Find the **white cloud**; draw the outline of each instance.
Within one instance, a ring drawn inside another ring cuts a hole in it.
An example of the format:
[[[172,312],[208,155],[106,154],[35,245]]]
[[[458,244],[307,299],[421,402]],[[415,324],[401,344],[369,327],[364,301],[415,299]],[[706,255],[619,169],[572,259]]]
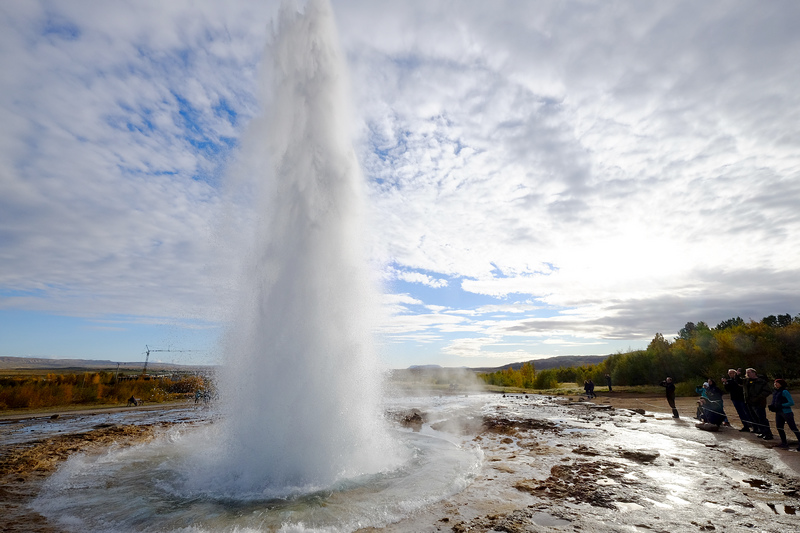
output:
[[[435,288],[439,288],[447,286],[448,282],[446,279],[434,278],[425,274],[415,272],[401,271],[394,268],[394,278],[411,283],[417,283]]]

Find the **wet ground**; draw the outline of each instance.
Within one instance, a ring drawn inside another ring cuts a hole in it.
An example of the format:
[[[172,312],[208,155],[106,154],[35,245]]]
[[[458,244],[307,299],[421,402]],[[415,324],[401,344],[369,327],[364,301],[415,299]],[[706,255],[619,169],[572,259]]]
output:
[[[699,431],[691,418],[673,419],[670,414],[645,411],[643,415],[631,410],[559,398],[512,396],[491,401],[481,410],[481,427],[475,439],[486,453],[483,470],[467,489],[381,531],[530,532],[553,531],[610,532],[758,531],[771,532],[800,531],[800,477],[796,468],[800,452],[773,449],[775,442],[769,443],[727,427],[718,432]],[[459,427],[454,421],[438,421],[439,427]],[[475,418],[467,417],[462,427],[475,428]]]
[[[548,531],[613,532],[754,531],[777,532],[800,531],[800,476],[795,469],[800,453],[772,448],[775,442],[767,443],[727,427],[716,433],[698,430],[690,418],[673,419],[669,414],[649,411],[642,414],[626,409],[561,398],[534,396],[473,395],[461,397],[395,399],[388,411],[391,419],[406,431],[449,436],[452,440],[480,446],[484,457],[482,466],[465,490],[417,510],[397,522],[378,529],[367,528],[360,531],[419,532],[435,531],[520,532]],[[168,410],[68,415],[0,423],[0,513],[5,531],[60,531],[28,506],[45,480],[65,457],[78,452],[97,453],[106,446],[124,446],[151,438],[177,422],[201,424],[209,421],[212,412],[192,405]]]

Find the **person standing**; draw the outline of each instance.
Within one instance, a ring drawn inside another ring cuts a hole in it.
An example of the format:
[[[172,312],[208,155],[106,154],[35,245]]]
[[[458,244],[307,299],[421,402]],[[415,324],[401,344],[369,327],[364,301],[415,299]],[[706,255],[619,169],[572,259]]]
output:
[[[668,403],[672,410],[673,418],[679,418],[679,414],[675,402],[675,386],[671,377],[666,377],[666,379],[659,384],[665,388],[666,392],[666,398]]]
[[[595,384],[594,384],[592,379],[589,379],[588,381],[589,389],[589,393],[592,398],[596,398],[597,396],[594,392]]]
[[[743,382],[744,395],[749,414],[749,421],[752,423],[754,431],[759,434],[759,437],[765,440],[771,440],[774,438],[766,415],[766,398],[770,396],[772,392],[766,379],[757,375],[756,370],[749,367],[746,371],[746,378]]]
[[[606,374],[605,377],[607,384],[608,388],[608,392],[613,392],[612,390],[612,386],[610,374]]]
[[[769,406],[769,410],[775,413],[775,420],[777,431],[781,440],[780,448],[789,448],[783,425],[788,425],[798,439],[798,446],[797,450],[800,451],[800,431],[796,425],[791,407],[794,403],[791,395],[787,389],[787,384],[785,380],[777,378],[774,382],[774,391],[771,402]]]
[[[744,427],[738,431],[742,432],[750,432],[751,428],[747,406],[745,402],[744,393],[742,385],[742,378],[739,372],[733,369],[728,369],[728,379],[723,377],[723,384],[726,391],[729,395],[736,411]]]

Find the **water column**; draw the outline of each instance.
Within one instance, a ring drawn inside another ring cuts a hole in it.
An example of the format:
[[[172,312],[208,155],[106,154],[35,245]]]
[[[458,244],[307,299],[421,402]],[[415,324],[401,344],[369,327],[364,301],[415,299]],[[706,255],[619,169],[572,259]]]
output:
[[[266,115],[253,123],[244,146],[244,159],[257,211],[252,247],[246,256],[238,307],[225,341],[225,367],[221,380],[221,398],[225,413],[221,468],[214,482],[234,493],[266,494],[309,490],[330,485],[337,480],[379,471],[392,465],[389,440],[381,420],[379,374],[372,338],[377,299],[362,248],[365,186],[352,145],[345,65],[338,44],[334,20],[328,1],[311,1],[302,13],[284,4],[267,57],[269,74],[264,92]]]

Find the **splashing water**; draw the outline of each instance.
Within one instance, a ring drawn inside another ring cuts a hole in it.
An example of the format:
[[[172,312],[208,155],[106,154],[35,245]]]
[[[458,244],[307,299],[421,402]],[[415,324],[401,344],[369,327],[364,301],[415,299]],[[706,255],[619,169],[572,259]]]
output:
[[[227,359],[220,386],[226,409],[225,453],[216,485],[237,493],[260,493],[325,486],[341,478],[373,473],[392,466],[389,439],[380,421],[379,374],[371,337],[376,298],[360,246],[362,242],[363,181],[351,143],[344,65],[339,51],[333,17],[327,2],[313,1],[302,15],[283,6],[273,46],[271,115],[256,123],[252,133],[263,145],[251,146],[250,167],[255,173],[256,205],[261,216],[255,232],[256,248],[243,276],[241,310],[226,340]]]

